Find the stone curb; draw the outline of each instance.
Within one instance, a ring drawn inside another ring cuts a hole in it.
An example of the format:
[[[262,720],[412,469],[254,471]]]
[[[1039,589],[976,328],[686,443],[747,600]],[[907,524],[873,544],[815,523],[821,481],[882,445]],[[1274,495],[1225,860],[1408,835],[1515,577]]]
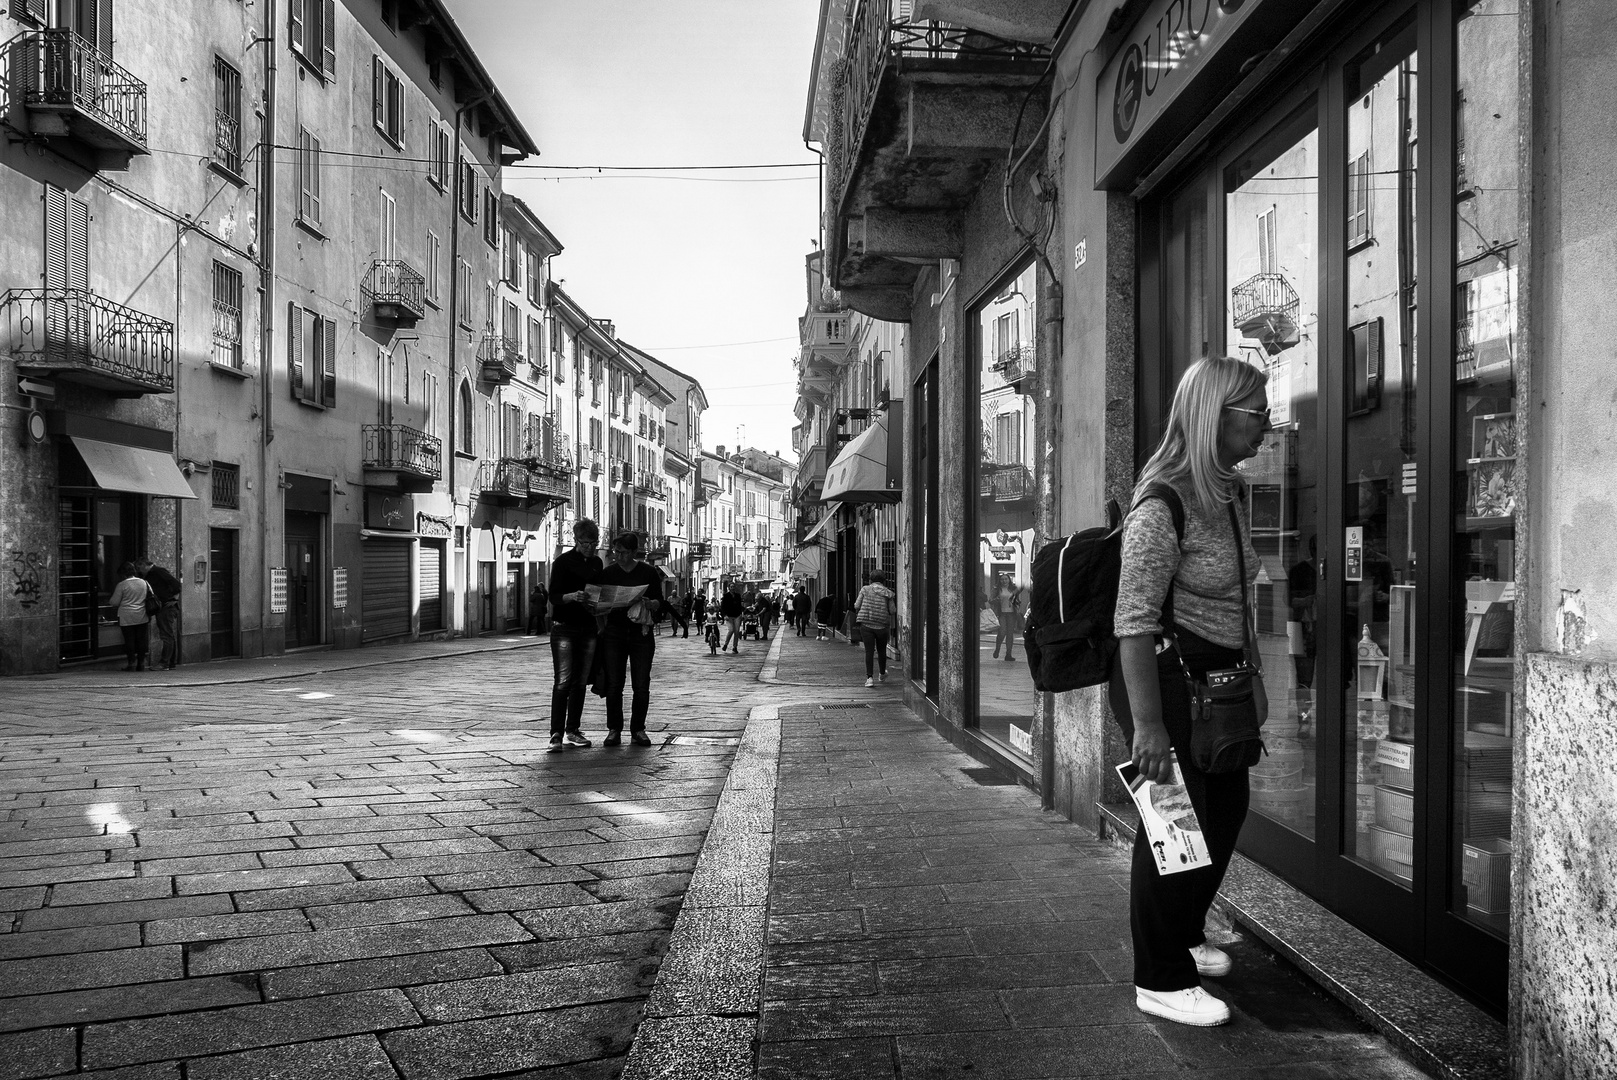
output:
[[[766,915],[774,839],[774,810],[781,740],[780,707],[771,705],[752,709],[654,985],[621,1076],[623,1080],[746,1080],[753,1075],[764,969]],[[778,640],[771,657],[778,659]]]

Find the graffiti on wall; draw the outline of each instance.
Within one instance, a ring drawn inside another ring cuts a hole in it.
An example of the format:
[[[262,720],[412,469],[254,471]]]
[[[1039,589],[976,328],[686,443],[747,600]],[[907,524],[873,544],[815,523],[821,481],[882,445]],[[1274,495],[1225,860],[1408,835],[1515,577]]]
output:
[[[12,577],[12,597],[26,610],[42,601],[44,584],[50,558],[40,552],[12,549],[10,565]]]

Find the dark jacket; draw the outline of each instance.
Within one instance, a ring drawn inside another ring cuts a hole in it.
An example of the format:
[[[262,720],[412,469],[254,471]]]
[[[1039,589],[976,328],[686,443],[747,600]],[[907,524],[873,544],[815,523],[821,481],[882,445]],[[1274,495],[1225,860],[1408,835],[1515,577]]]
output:
[[[742,599],[732,592],[726,592],[720,602],[720,615],[725,618],[737,618],[743,614],[744,606]]]
[[[639,562],[627,570],[620,569],[615,562],[601,571],[597,580],[599,584],[619,586],[645,586],[644,599],[662,601],[661,590],[664,575],[657,568],[647,563]],[[644,635],[644,627],[629,620],[627,610],[619,607],[608,615],[604,633],[615,639],[625,638],[636,639]]]
[[[166,603],[178,601],[182,590],[181,584],[171,573],[161,566],[154,565],[144,576],[159,601]]]
[[[549,594],[557,600],[553,603],[554,620],[559,626],[582,636],[593,636],[597,633],[595,616],[583,604],[575,602],[560,602],[559,597],[582,590],[588,585],[598,583],[603,567],[596,556],[585,557],[575,550],[569,550],[556,558],[551,572]]]
[[[805,615],[809,614],[813,607],[813,603],[805,590],[794,595],[791,600],[792,610],[799,615]]]

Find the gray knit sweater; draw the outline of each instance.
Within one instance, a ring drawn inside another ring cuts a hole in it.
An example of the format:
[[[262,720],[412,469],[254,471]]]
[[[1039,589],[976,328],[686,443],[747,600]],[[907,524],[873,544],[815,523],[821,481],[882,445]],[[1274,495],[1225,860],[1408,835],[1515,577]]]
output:
[[[1116,637],[1162,633],[1161,613],[1170,580],[1174,583],[1173,620],[1184,628],[1221,646],[1242,648],[1242,592],[1237,583],[1238,567],[1228,508],[1222,504],[1204,512],[1187,484],[1175,484],[1185,508],[1185,531],[1182,548],[1176,538],[1171,511],[1162,499],[1147,499],[1129,513],[1124,526],[1120,586],[1115,618]],[[1235,502],[1245,553],[1248,582],[1257,579],[1258,557],[1250,542],[1243,500]]]

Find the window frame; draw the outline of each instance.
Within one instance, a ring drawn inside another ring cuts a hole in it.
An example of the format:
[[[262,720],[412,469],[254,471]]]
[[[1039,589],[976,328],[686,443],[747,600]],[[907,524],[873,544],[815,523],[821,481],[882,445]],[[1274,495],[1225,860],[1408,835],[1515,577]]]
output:
[[[245,359],[243,344],[244,314],[244,276],[240,270],[216,259],[213,263],[213,345],[211,362],[215,365],[239,372],[243,370]],[[221,349],[225,350],[225,359],[221,359]],[[221,296],[221,285],[226,295]]]
[[[211,160],[213,164],[233,177],[240,177],[242,165],[242,71],[222,56],[215,54],[214,59],[215,136]],[[233,143],[224,139],[226,124],[233,125]]]
[[[334,80],[336,75],[335,52],[335,0],[288,0],[288,43],[292,54],[323,83]]]
[[[372,54],[372,116],[373,126],[386,142],[401,152],[405,149],[406,135],[406,109],[403,79],[385,62],[380,54]]]

